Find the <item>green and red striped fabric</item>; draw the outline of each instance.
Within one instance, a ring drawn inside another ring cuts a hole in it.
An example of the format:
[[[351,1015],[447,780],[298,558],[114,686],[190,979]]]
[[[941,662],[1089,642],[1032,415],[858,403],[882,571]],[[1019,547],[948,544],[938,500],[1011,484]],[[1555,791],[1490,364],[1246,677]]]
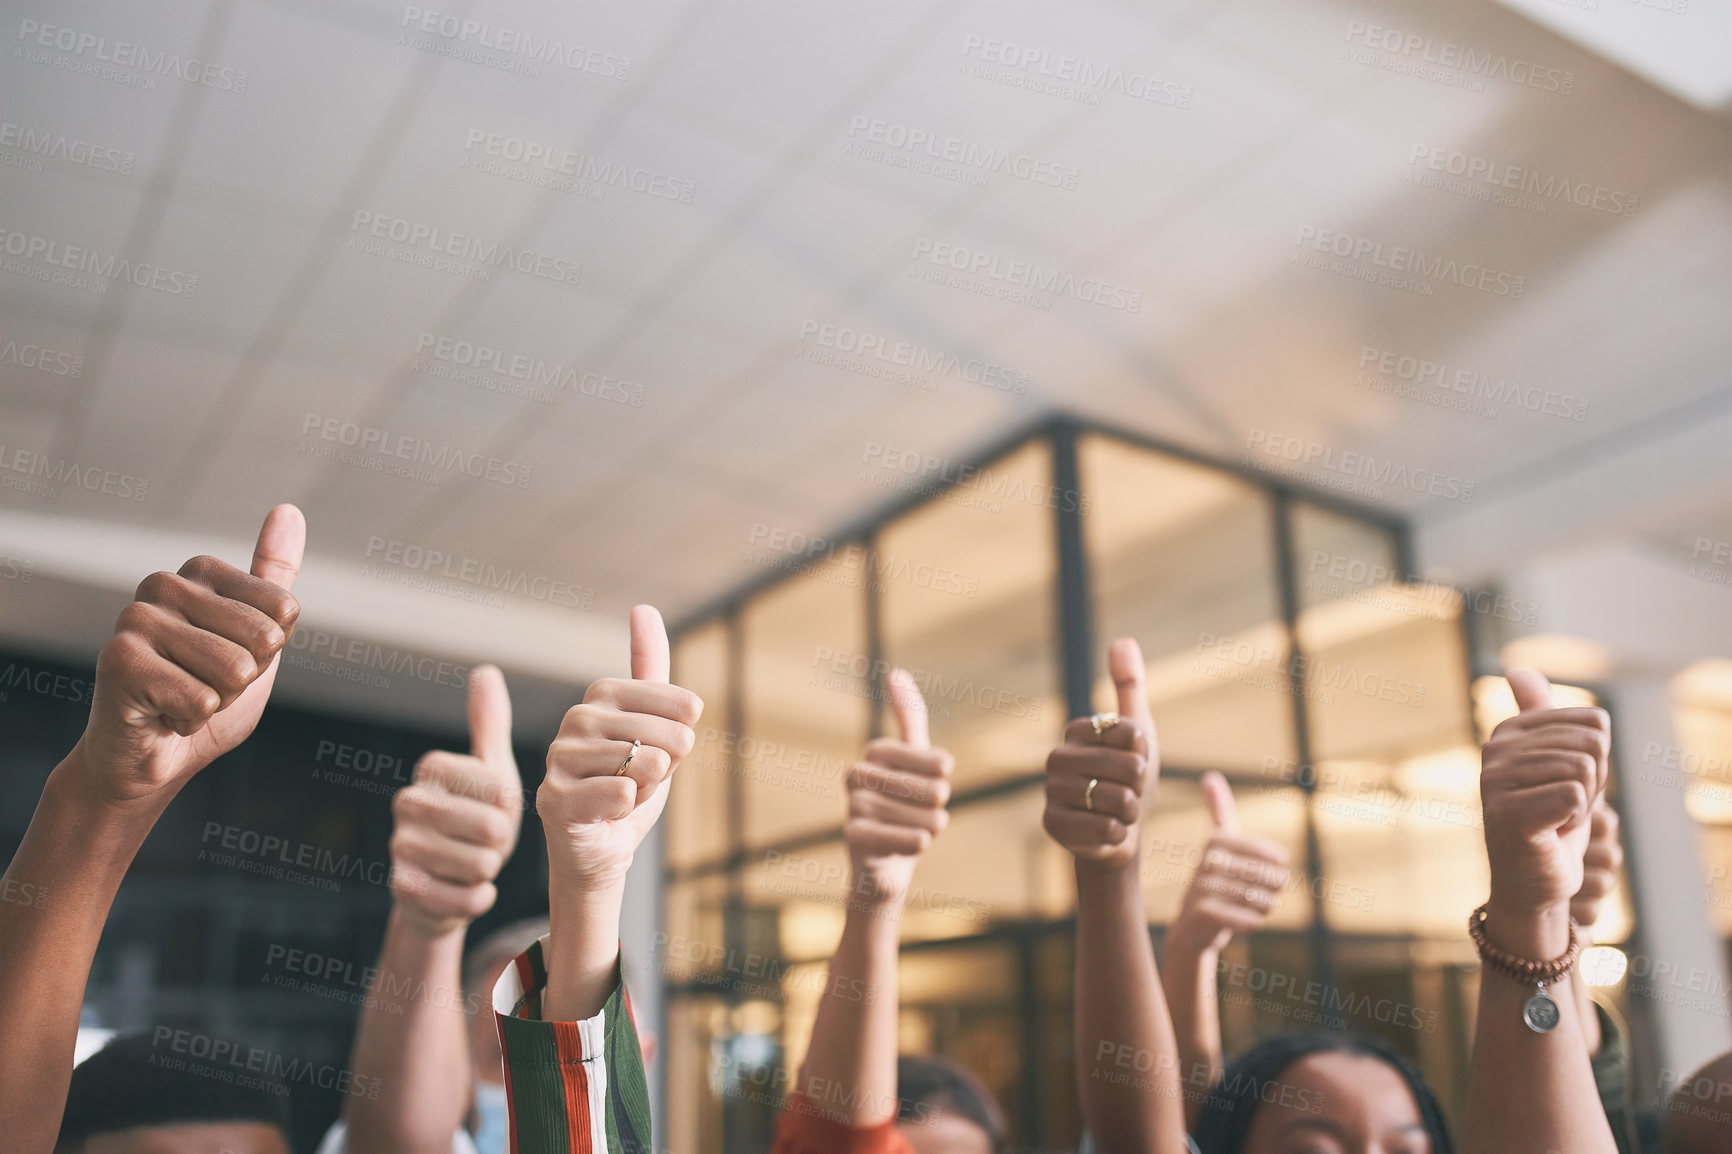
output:
[[[546,985],[545,936],[507,966],[492,994],[503,1054],[510,1123],[510,1154],[644,1154],[652,1149],[647,1080],[629,998],[621,975],[601,1013],[582,1022],[548,1022],[541,1019],[541,996]]]

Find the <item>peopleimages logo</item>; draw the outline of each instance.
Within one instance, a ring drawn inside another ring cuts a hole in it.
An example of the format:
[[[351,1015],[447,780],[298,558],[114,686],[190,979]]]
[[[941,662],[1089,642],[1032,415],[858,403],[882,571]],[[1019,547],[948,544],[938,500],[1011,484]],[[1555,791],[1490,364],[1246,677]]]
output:
[[[186,82],[238,94],[246,92],[248,75],[245,71],[198,60],[175,53],[153,49],[124,40],[116,40],[71,28],[25,19],[20,21],[18,40],[30,48],[51,49],[94,62],[137,71],[159,77],[176,77]],[[16,54],[25,56],[23,49]]]
[[[465,152],[479,152],[482,157],[513,163],[605,187],[619,187],[648,196],[690,204],[695,193],[695,183],[639,166],[626,164],[528,139],[473,128],[466,131]],[[472,162],[466,157],[465,167]]]
[[[528,488],[532,467],[408,435],[309,413],[303,419],[302,436],[355,450],[353,454],[339,454],[334,450],[320,451],[320,446],[303,441],[301,452],[374,468],[374,463],[404,462],[405,475],[426,474],[412,479],[429,480],[435,485],[446,475],[461,474],[510,487]]]
[[[9,363],[57,376],[64,376],[76,379],[81,378],[84,361],[82,356],[52,349],[42,346],[8,339],[0,347],[0,363]]]
[[[595,589],[495,565],[490,562],[454,554],[450,551],[371,535],[364,554],[373,567],[384,564],[429,577],[446,579],[492,592],[527,598],[554,605],[588,610],[593,607]]]
[[[400,19],[402,28],[462,45],[522,58],[525,63],[556,64],[571,70],[620,81],[629,79],[632,63],[630,58],[545,35],[407,4]]]
[[[1029,261],[1003,258],[990,252],[922,237],[915,241],[913,256],[915,270],[930,266],[970,278],[999,283],[1039,294],[1069,298],[1110,309],[1134,313],[1139,312],[1143,298],[1142,291],[1113,283],[1097,277],[1080,276],[1060,269],[1047,268]],[[920,279],[938,280],[923,275]]]
[[[54,283],[65,283],[81,290],[104,294],[110,281],[123,281],[139,287],[187,298],[197,297],[199,276],[146,262],[137,262],[93,249],[30,233],[0,227],[0,249],[6,256],[39,263],[49,268],[37,268],[6,262],[5,271]]]
[[[1472,501],[1475,483],[1456,476],[1397,463],[1391,459],[1356,451],[1345,451],[1297,437],[1253,428],[1248,434],[1245,459],[1256,460],[1255,454],[1261,454],[1263,467],[1281,471],[1278,462],[1301,464],[1338,474],[1340,479],[1324,478],[1326,485],[1380,498],[1384,486],[1453,500]]]
[[[850,141],[844,153],[923,171],[923,164],[934,165],[933,174],[981,185],[989,175],[1003,175],[1050,187],[1075,191],[1079,176],[1078,168],[923,128],[861,115],[852,116],[848,130]],[[903,164],[901,158],[916,159],[924,163]]]
[[[941,375],[1011,393],[1024,394],[1028,391],[1029,374],[989,360],[962,357],[908,341],[838,325],[809,320],[802,323],[799,338],[801,342],[866,358],[873,358],[912,372]]]
[[[1383,241],[1304,224],[1299,230],[1295,244],[1301,251],[1294,256],[1298,261],[1307,249],[1362,265],[1359,270],[1333,270],[1377,280],[1377,269],[1389,275],[1401,275],[1419,278],[1415,288],[1423,295],[1431,295],[1431,285],[1425,282],[1445,282],[1490,294],[1520,299],[1525,293],[1525,278],[1471,262],[1462,262],[1399,245],[1386,245]],[[1364,268],[1362,262],[1368,262],[1371,268]]]
[[[1350,43],[1378,51],[1412,66],[1439,68],[1482,82],[1486,79],[1500,79],[1511,83],[1566,95],[1573,94],[1574,72],[1545,67],[1520,59],[1513,59],[1501,53],[1479,52],[1466,45],[1355,20],[1348,23],[1345,39]]]
[[[1044,49],[971,33],[964,38],[962,56],[1025,75],[1029,80],[1016,86],[1093,105],[1101,104],[1100,93],[1118,93],[1141,101],[1188,109],[1193,91],[1190,86],[1064,54],[1056,54]],[[1004,83],[1013,78],[999,76],[984,76]]]
[[[352,234],[347,246],[419,265],[466,275],[485,274],[496,269],[507,269],[557,283],[578,284],[582,270],[581,262],[452,231],[439,226],[367,210],[355,210],[351,225]],[[374,242],[390,241],[404,248],[392,250]]]
[[[1466,401],[1518,407],[1524,410],[1580,422],[1586,418],[1590,403],[1587,399],[1549,389],[1526,386],[1471,369],[1367,345],[1362,347],[1358,365],[1381,378],[1445,393],[1457,394]]]
[[[0,124],[0,148],[17,150],[31,158],[55,160],[100,171],[128,175],[134,170],[135,157],[132,152],[83,140],[6,121]]]
[[[1409,163],[1416,170],[1409,178],[1416,181],[1427,172],[1462,178],[1466,182],[1483,186],[1488,200],[1495,194],[1509,194],[1513,199],[1497,202],[1527,208],[1515,195],[1522,194],[1535,198],[1538,211],[1543,214],[1548,203],[1561,202],[1617,216],[1634,216],[1639,202],[1638,197],[1586,182],[1542,174],[1532,169],[1440,147],[1416,143],[1410,147]],[[1445,183],[1439,183],[1445,191],[1458,191]]]

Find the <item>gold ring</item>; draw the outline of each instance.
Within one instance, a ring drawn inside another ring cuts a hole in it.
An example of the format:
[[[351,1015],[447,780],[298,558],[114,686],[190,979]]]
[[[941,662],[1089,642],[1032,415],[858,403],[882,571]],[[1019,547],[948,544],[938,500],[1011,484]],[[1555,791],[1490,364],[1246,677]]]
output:
[[[1097,740],[1101,738],[1107,730],[1111,729],[1118,725],[1121,719],[1116,712],[1104,712],[1092,715],[1089,720],[1093,728],[1094,734]]]
[[[614,776],[623,776],[635,756],[637,750],[641,744],[641,740],[633,740],[632,747],[625,760],[616,772]]]
[[[1085,807],[1088,811],[1093,812],[1092,796],[1096,788],[1100,783],[1098,778],[1091,778],[1085,792]]]

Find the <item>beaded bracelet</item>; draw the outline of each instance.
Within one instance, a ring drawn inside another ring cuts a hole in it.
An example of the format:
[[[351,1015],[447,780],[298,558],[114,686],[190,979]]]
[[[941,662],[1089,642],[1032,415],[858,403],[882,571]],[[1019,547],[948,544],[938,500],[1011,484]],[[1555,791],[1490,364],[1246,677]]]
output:
[[[1468,932],[1483,962],[1490,967],[1523,984],[1535,984],[1536,992],[1523,1005],[1523,1020],[1532,1031],[1544,1033],[1555,1029],[1561,1018],[1556,1002],[1545,991],[1546,985],[1554,983],[1570,972],[1576,964],[1580,951],[1580,943],[1573,918],[1569,924],[1569,941],[1566,953],[1546,963],[1519,958],[1500,949],[1490,942],[1484,927],[1489,904],[1478,907],[1469,917]]]

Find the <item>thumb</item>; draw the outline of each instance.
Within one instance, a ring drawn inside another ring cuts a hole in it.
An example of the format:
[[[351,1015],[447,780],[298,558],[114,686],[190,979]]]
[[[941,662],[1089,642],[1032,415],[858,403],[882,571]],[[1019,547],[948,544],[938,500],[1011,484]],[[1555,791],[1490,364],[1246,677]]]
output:
[[[1546,677],[1536,670],[1528,667],[1512,667],[1506,671],[1506,678],[1513,693],[1518,710],[1522,712],[1550,709],[1553,704],[1550,684]]]
[[[655,606],[637,605],[630,612],[631,673],[632,679],[667,683],[670,678],[671,664],[669,643],[663,618]]]
[[[286,503],[274,507],[267,515],[257,539],[250,570],[251,574],[287,589],[292,586],[302,562],[306,535],[306,522],[303,514],[295,505]]]
[[[1221,833],[1238,834],[1241,830],[1236,808],[1236,802],[1230,786],[1224,776],[1217,772],[1211,771],[1204,774],[1200,782],[1205,801],[1217,830]]]
[[[905,669],[899,667],[892,670],[887,678],[887,693],[902,741],[917,748],[926,749],[930,745],[928,711],[922,695],[911,674]]]
[[[491,766],[513,766],[515,762],[511,741],[512,709],[505,680],[501,671],[491,663],[473,667],[469,674],[467,705],[472,754]]]
[[[1123,717],[1150,723],[1151,719],[1144,681],[1146,667],[1137,641],[1132,638],[1121,638],[1113,642],[1108,654],[1108,669],[1117,692],[1117,712]],[[1145,728],[1152,728],[1152,724],[1146,724]]]

